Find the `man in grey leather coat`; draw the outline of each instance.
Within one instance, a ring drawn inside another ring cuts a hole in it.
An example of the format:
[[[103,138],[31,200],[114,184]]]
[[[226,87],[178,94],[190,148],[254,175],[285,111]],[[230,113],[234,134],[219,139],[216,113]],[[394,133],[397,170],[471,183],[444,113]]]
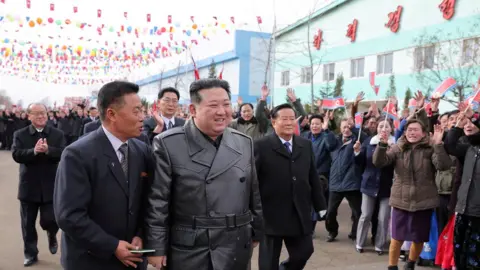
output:
[[[168,130],[155,137],[153,141],[153,148],[156,161],[155,176],[147,200],[145,223],[145,248],[156,250],[149,254],[148,262],[158,269],[167,265],[169,270],[247,270],[252,250],[261,238],[263,226],[262,211],[254,159],[252,138],[227,127],[232,118],[232,109],[228,82],[216,79],[205,79],[193,82],[190,87],[190,95],[191,101],[190,110],[192,117],[184,126]]]

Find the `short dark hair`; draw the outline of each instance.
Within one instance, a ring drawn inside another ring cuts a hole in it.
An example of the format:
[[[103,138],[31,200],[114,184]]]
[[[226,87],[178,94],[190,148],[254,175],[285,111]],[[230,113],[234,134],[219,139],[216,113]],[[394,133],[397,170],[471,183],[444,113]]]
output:
[[[324,118],[323,116],[318,114],[313,114],[315,115],[311,115],[309,121],[310,125],[313,119],[319,119],[322,123],[324,122]]]
[[[448,113],[449,115],[449,116],[458,114],[459,113],[461,112],[458,110],[453,110]]]
[[[124,81],[114,81],[104,85],[99,91],[98,96],[97,105],[99,112],[100,118],[102,121],[105,120],[107,108],[111,107],[113,105],[120,106],[124,106],[124,101],[123,97],[128,94],[134,94],[132,93],[138,94],[139,90],[139,86],[133,83]]]
[[[447,118],[450,117],[451,113],[450,112],[446,112],[442,114],[438,117],[438,119],[439,121],[442,117],[447,116]]]
[[[97,108],[93,106],[91,107],[90,107],[88,111],[94,110],[98,109]]]
[[[178,100],[179,98],[180,100],[180,94],[178,90],[176,88],[172,87],[168,87],[161,89],[158,94],[158,99],[164,98],[162,97],[166,94],[164,93],[172,93],[176,94]]]
[[[195,104],[199,104],[202,100],[202,98],[200,94],[199,95],[199,91],[207,89],[218,88],[223,88],[227,93],[229,97],[230,100],[231,98],[230,87],[228,82],[224,80],[209,78],[207,79],[202,79],[194,81],[190,86],[190,90],[189,91],[191,103]]]
[[[278,117],[278,113],[280,110],[287,109],[292,109],[295,113],[295,111],[292,105],[288,103],[284,103],[284,104],[279,105],[273,108],[272,112],[271,113],[271,117],[272,119],[276,119]]]

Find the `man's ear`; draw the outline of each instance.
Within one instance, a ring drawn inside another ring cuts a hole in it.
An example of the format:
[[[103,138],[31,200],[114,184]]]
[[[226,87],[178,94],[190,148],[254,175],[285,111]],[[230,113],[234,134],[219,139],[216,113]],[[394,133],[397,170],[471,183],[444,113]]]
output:
[[[196,116],[196,108],[194,104],[190,104],[189,107],[189,111],[191,116],[194,117]]]

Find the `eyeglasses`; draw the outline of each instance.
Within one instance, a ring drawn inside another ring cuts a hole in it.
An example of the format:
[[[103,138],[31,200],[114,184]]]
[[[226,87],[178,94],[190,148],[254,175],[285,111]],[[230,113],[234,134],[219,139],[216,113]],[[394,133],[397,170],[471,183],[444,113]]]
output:
[[[174,99],[166,98],[161,99],[166,103],[168,103],[177,104],[178,102],[178,100]]]

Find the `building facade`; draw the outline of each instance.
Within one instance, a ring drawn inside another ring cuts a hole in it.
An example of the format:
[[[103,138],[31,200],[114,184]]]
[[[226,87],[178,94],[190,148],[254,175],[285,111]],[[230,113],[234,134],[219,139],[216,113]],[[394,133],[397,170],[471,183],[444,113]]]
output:
[[[240,30],[236,30],[230,38],[219,40],[213,40],[206,43],[191,52],[200,75],[200,78],[208,78],[211,65],[215,65],[215,69],[217,77],[222,73],[222,78],[230,83],[233,104],[237,102],[238,97],[241,97],[244,103],[256,103],[259,96],[261,88],[265,80],[265,72],[267,72],[267,84],[272,81],[273,74],[270,62],[270,67],[267,71],[268,60],[268,50],[270,42],[270,34],[266,33]],[[155,74],[135,81],[140,87],[140,96],[147,98],[150,101],[154,101],[157,97],[159,89],[164,87],[171,86],[176,88],[180,91],[181,97],[180,103],[189,104],[189,86],[195,79],[194,72],[194,66],[190,54],[183,54],[174,59],[170,59],[170,64],[162,71],[157,67]]]
[[[389,1],[373,0],[334,0],[314,13],[275,33],[275,57],[274,104],[284,103],[287,88],[294,88],[298,97],[305,102],[311,102],[312,80],[314,99],[330,94],[340,73],[344,76],[343,97],[348,101],[352,102],[359,91],[366,92],[366,100],[380,100],[385,99],[390,88],[390,79],[393,74],[395,81],[396,95],[399,100],[403,100],[407,88],[424,91],[433,90],[447,77],[454,77],[464,89],[465,94],[473,90],[472,85],[476,84],[480,74],[480,0],[426,0],[418,1],[396,0]],[[376,72],[375,85],[380,86],[379,95],[375,94],[369,79],[370,72]],[[447,102],[441,104],[448,107]]]

